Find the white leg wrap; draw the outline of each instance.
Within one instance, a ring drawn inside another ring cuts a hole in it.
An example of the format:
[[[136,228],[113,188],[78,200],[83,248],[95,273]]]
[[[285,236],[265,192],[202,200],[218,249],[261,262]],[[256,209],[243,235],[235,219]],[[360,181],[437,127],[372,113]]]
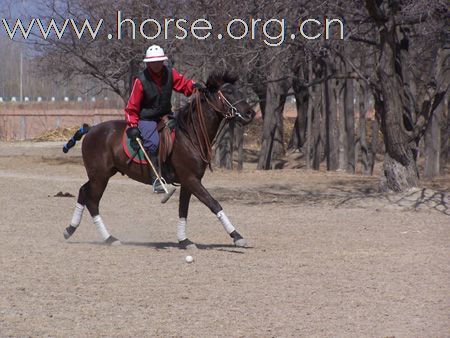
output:
[[[78,227],[81,221],[83,213],[85,206],[78,203],[77,202],[70,225],[76,228],[77,227]]]
[[[186,239],[187,238],[186,233],[186,226],[187,222],[186,218],[180,218],[177,227],[177,235],[178,241],[182,241]]]
[[[235,230],[234,226],[232,225],[230,221],[222,209],[220,212],[218,212],[216,216],[218,217],[227,233],[230,234]]]
[[[93,221],[97,228],[97,229],[101,236],[103,240],[106,240],[110,235],[106,228],[105,224],[104,224],[102,219],[99,214],[98,216],[93,217]]]

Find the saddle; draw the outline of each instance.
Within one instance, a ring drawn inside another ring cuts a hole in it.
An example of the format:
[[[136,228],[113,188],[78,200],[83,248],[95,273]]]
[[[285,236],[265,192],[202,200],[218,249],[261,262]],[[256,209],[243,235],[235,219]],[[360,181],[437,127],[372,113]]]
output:
[[[157,130],[160,137],[160,141],[158,149],[159,164],[164,164],[171,153],[173,149],[173,142],[175,141],[176,129],[176,120],[170,116],[166,115],[162,117],[157,126]],[[129,162],[133,161],[133,162],[144,165],[148,164],[143,153],[141,149],[135,151],[132,145],[132,140],[129,138],[127,138],[126,129],[123,135],[123,148],[126,155],[130,160]]]
[[[173,144],[175,140],[176,120],[172,116],[166,115],[162,117],[157,126],[157,129],[160,137],[160,141],[158,151],[159,159],[160,163],[164,164],[172,152],[173,148]]]

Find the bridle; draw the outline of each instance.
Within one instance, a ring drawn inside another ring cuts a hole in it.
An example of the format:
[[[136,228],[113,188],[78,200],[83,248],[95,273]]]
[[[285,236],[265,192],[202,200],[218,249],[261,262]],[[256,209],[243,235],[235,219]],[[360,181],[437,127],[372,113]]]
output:
[[[245,122],[245,120],[236,107],[236,105],[245,99],[240,99],[232,104],[224,95],[221,90],[221,89],[230,84],[227,83],[222,85],[216,93],[217,97],[217,100],[211,99],[208,94],[204,93],[203,94],[207,104],[224,118],[215,137],[211,143],[209,140],[201,104],[200,91],[192,102],[190,108],[191,112],[190,117],[196,119],[197,123],[193,123],[194,128],[193,132],[194,132],[193,138],[197,140],[198,147],[193,143],[194,146],[198,151],[203,161],[208,164],[209,167],[212,171],[211,163],[212,151],[212,147],[216,141],[217,136],[220,134],[225,125],[238,117]],[[196,103],[196,113],[193,112],[193,106],[194,100]],[[218,102],[222,104],[219,108]]]
[[[232,119],[238,117],[242,119],[243,121],[243,117],[239,112],[235,105],[245,100],[241,99],[233,103],[233,104],[229,102],[229,100],[223,95],[222,91],[219,90],[217,93],[219,100],[222,101],[223,105],[227,105],[228,109],[226,113],[224,113],[225,120],[226,119]]]
[[[217,94],[218,101],[222,103],[222,108],[217,107],[205,94],[206,102],[217,112],[222,115],[223,118],[228,121],[237,118],[244,120],[243,116],[240,113],[236,107],[237,104],[246,100],[242,99],[235,101],[237,102],[232,103],[226,98],[221,89],[219,89],[216,94]],[[223,85],[221,87],[222,89],[231,84],[227,83]]]

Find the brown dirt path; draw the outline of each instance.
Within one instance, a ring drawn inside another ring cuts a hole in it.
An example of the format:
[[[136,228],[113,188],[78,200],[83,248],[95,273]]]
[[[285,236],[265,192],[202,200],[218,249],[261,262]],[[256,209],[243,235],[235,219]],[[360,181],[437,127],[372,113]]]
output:
[[[188,234],[200,248],[189,252],[196,260],[191,264],[184,263],[186,252],[176,248],[177,194],[164,206],[159,205],[159,197],[151,195],[149,188],[122,177],[113,178],[101,203],[102,215],[111,233],[123,241],[122,247],[103,246],[87,212],[77,232],[69,241],[64,241],[61,233],[70,220],[75,202],[73,197],[53,197],[59,192],[75,194],[86,178],[77,147],[67,158],[60,154],[61,143],[0,143],[0,336],[103,337],[185,336],[190,337],[445,337],[450,335],[450,288],[450,217],[426,205],[413,212],[411,203],[394,203],[387,197],[376,193],[377,179],[336,174],[310,173],[299,170],[264,172],[247,170],[242,173],[216,171],[206,175],[205,184],[219,200],[232,221],[248,240],[252,248],[236,249],[216,219],[205,206],[193,198],[188,223]],[[141,203],[130,203],[136,196],[140,197]]]

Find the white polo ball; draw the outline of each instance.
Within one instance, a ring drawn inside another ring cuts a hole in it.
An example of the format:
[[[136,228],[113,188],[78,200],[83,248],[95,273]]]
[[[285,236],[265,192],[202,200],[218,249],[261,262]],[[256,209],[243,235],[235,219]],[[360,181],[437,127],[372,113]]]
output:
[[[193,258],[192,256],[188,255],[185,259],[187,263],[192,263],[194,259]]]

